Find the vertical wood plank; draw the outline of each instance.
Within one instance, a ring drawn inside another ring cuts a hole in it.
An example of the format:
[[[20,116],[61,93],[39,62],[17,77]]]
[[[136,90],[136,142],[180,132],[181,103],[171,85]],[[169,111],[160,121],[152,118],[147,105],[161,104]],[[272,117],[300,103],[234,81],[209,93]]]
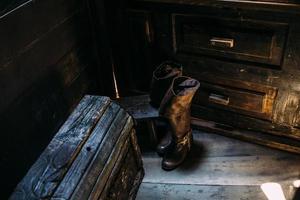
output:
[[[107,182],[111,175],[113,168],[116,164],[118,158],[121,154],[126,152],[126,140],[128,137],[133,126],[133,122],[131,117],[123,110],[122,111],[127,114],[123,118],[119,118],[120,121],[116,121],[116,124],[111,127],[108,132],[104,140],[105,142],[99,150],[94,158],[92,165],[90,165],[85,174],[81,182],[78,186],[75,194],[71,199],[98,199],[102,192],[108,182]]]

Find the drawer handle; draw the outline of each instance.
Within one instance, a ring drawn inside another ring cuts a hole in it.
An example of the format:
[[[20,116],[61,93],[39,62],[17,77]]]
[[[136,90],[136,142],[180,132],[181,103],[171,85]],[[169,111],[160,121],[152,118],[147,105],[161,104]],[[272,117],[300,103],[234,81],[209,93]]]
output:
[[[220,38],[214,37],[210,39],[210,44],[213,46],[222,47],[233,48],[234,46],[234,39],[224,38]]]
[[[222,95],[213,93],[212,92],[209,96],[209,98],[208,98],[210,102],[211,102],[224,105],[228,105],[230,100],[229,101],[229,97],[227,96]]]

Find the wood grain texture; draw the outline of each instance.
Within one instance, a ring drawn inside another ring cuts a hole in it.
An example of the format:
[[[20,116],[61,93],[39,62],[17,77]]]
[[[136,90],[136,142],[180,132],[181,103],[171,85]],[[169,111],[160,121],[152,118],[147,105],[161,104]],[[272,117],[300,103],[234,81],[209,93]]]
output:
[[[0,69],[4,67],[2,65],[12,60],[17,56],[21,54],[37,42],[41,38],[55,27],[71,16],[81,8],[84,2],[80,0],[73,0],[69,1],[65,0],[56,0],[52,1],[47,0],[45,1],[30,1],[24,5],[10,13],[0,18],[0,42],[3,48],[0,49]]]
[[[218,134],[215,132],[208,132],[194,128],[194,135],[193,133],[194,141],[194,146],[189,157],[196,158],[198,157],[200,162],[202,157],[228,157],[251,156],[261,155],[265,156],[288,156],[297,158],[299,155],[294,155],[290,153],[255,144],[242,141],[238,139],[232,138],[222,135]],[[142,148],[144,157],[156,157],[156,153],[149,150],[145,150],[144,145]],[[197,162],[194,163],[197,164]]]
[[[64,175],[76,156],[79,152],[80,148],[88,137],[101,116],[110,102],[109,98],[102,98],[98,99],[91,96],[86,96],[62,127],[46,149],[24,178],[18,185],[15,191],[11,197],[11,199],[28,199],[43,198],[51,196],[53,192]]]
[[[215,0],[211,1],[201,0],[136,0],[136,2],[151,3],[156,3],[161,5],[165,4],[168,5],[172,5],[199,6],[224,7],[225,7],[229,6],[238,8],[255,10],[274,11],[282,11],[294,13],[298,13],[300,9],[300,7],[297,1],[292,1],[268,0],[264,1],[254,0]]]
[[[198,119],[207,116],[196,113],[197,118],[193,118],[191,122],[194,127],[207,131],[217,133],[251,142],[252,142],[270,147],[295,153],[300,153],[299,134],[296,129],[293,131],[289,130],[285,130],[284,127],[276,127],[273,123],[272,126],[273,132],[268,132],[261,128],[260,132],[258,127],[265,126],[267,122],[256,120],[252,118],[253,121],[250,120],[240,121],[244,119],[240,117],[238,121],[236,118],[229,118],[227,119],[233,123],[248,123],[248,130],[239,129],[238,126],[232,126],[216,122]],[[122,98],[118,100],[118,103],[133,116],[133,118],[139,121],[146,120],[150,120],[158,119],[157,109],[155,109],[149,105],[149,95],[140,95],[142,96],[137,96]],[[222,119],[229,115],[223,115],[225,116],[217,115]],[[262,86],[262,90],[267,88],[263,87]],[[263,122],[262,126],[259,122]],[[289,135],[288,132],[292,132]],[[211,117],[215,117],[214,115]]]
[[[123,164],[117,165],[114,167],[110,177],[106,185],[111,185],[112,182],[114,184],[107,195],[106,192],[102,192],[101,197],[98,199],[104,199],[102,200],[109,199],[114,200],[123,199],[134,200],[140,184],[142,180],[143,179],[140,178],[144,176],[144,172],[141,166],[137,165],[136,162],[136,157],[132,156],[135,152],[133,145],[129,145],[127,149],[124,149],[124,155],[120,157],[119,161],[124,163]]]
[[[137,196],[137,200],[150,200],[154,199],[159,200],[183,200],[181,199],[190,200],[208,200],[206,199],[215,200],[246,200],[257,199],[262,200],[267,199],[263,192],[259,186],[223,186],[201,185],[193,185],[171,184],[149,183],[142,183],[139,191]],[[287,200],[296,200],[294,196],[295,192],[293,188],[293,190],[288,186],[282,186],[285,196]]]
[[[193,118],[192,123],[196,129],[197,128],[210,132],[216,133],[230,137],[254,143],[281,150],[293,153],[300,154],[300,142],[297,140],[290,139],[268,134],[268,133],[259,132],[242,130],[238,129],[234,129],[233,127],[228,126],[209,121],[200,120]]]
[[[131,142],[133,146],[134,150],[134,153],[136,158],[140,158],[142,157],[138,142],[137,140],[136,131],[133,129],[131,132]],[[144,167],[143,166],[142,160],[140,159],[136,159],[137,165],[140,168]]]
[[[189,163],[184,164],[177,170],[166,174],[161,168],[161,160],[157,158],[144,158],[144,165],[146,172],[143,182],[156,183],[188,184],[207,185],[260,185],[267,182],[276,182],[282,184],[292,184],[294,180],[296,180],[300,173],[299,168],[300,163],[299,158],[295,160],[290,160],[286,157],[266,156],[243,156],[221,157],[210,157],[202,160],[198,167],[193,170],[187,170],[189,164],[196,164],[197,158],[189,159]],[[285,169],[283,174],[281,169]]]
[[[241,129],[250,130],[256,132],[263,132],[282,137],[283,142],[285,138],[290,138],[299,141],[300,132],[299,128],[287,126],[288,125],[273,123],[251,117],[240,115],[242,114],[232,112],[215,109],[209,107],[199,106],[194,105],[192,109],[192,116],[197,118],[202,119],[209,121],[213,121],[226,126]],[[218,116],[218,118],[215,117]]]
[[[5,177],[0,183],[3,190],[0,195],[0,199],[6,199],[41,153],[64,122],[74,107],[80,100],[84,94],[100,92],[101,91],[97,82],[95,70],[97,66],[92,53],[88,19],[86,15],[86,8],[82,0],[59,0],[47,1],[28,1],[25,6],[18,7],[14,11],[0,17],[1,52],[0,59],[0,88],[2,95],[0,99],[0,122],[2,129],[1,152],[1,161],[0,165],[1,177]]]
[[[117,102],[130,114],[131,114],[134,119],[139,120],[145,120],[153,118],[157,118],[159,116],[158,111],[158,110],[153,107],[149,104],[150,100],[149,95],[142,95],[138,96],[126,97],[118,99]]]
[[[189,200],[230,200],[261,199],[261,200],[265,199],[264,193],[261,190],[259,186],[214,186],[204,185],[206,186],[200,185],[167,184],[155,183],[142,183],[136,199],[139,200],[154,200],[152,199],[159,200],[180,200],[184,199]]]
[[[62,87],[58,83],[57,76],[51,73],[41,79],[37,85],[18,99],[18,101],[11,105],[5,114],[1,116],[0,123],[2,127],[1,154],[1,176],[8,178],[3,178],[1,184],[4,192],[0,194],[5,199],[12,193],[17,184],[27,172],[30,167],[37,159],[41,153],[49,143],[54,135],[67,118],[69,114],[87,91],[94,87],[93,80],[87,74],[87,70],[82,70],[79,76],[75,75],[74,79]]]
[[[116,116],[116,120],[109,129],[106,136],[103,141],[103,142],[94,158],[93,163],[87,170],[81,180],[81,184],[77,185],[77,189],[73,195],[74,199],[85,199],[89,198],[94,199],[98,199],[104,187],[108,180],[114,165],[117,161],[118,157],[121,153],[126,147],[126,138],[129,138],[130,131],[132,128],[133,124],[132,120],[123,109],[120,114]],[[105,166],[101,166],[100,163],[103,165]]]
[[[97,67],[91,46],[92,42],[90,36],[89,23],[84,0],[73,0],[35,1],[29,0],[23,5],[8,13],[1,13],[0,22],[0,39],[1,43],[0,54],[0,88],[1,92],[0,105],[0,119],[2,138],[0,147],[1,153],[0,169],[2,180],[0,184],[2,191],[0,195],[0,199],[7,199],[15,187],[38,157],[67,118],[71,111],[85,94],[99,94],[101,90],[98,85],[95,72]]]
[[[134,199],[140,183],[144,174],[142,162],[139,147],[137,146],[133,120],[128,113],[117,104],[111,101],[108,97],[96,96],[85,96],[72,114],[52,140],[46,149],[17,187],[10,199],[81,199],[107,199],[109,195],[113,199]]]
[[[145,171],[145,177],[137,195],[137,199],[217,199],[267,199],[260,188],[261,183],[274,182],[281,184],[284,194],[288,200],[292,200],[297,188],[293,187],[293,181],[298,179],[300,172],[300,157],[297,155],[272,149],[257,145],[243,142],[238,140],[221,136],[216,134],[193,130],[194,142],[190,153],[184,163],[175,170],[167,172],[161,169],[161,158],[154,152],[142,148]]]
[[[111,173],[108,179],[104,181],[102,180],[105,184],[101,189],[101,191],[97,192],[97,187],[94,188],[94,193],[98,193],[99,195],[98,199],[106,199],[109,195],[113,196],[110,198],[115,198],[119,197],[123,194],[124,195],[128,195],[128,193],[126,193],[121,189],[128,187],[128,181],[123,181],[127,178],[130,178],[127,173],[121,172],[126,168],[132,165],[124,164],[124,162],[128,162],[129,160],[128,156],[133,154],[129,153],[130,144],[129,146],[129,140],[127,139],[123,147],[122,152],[118,152],[118,156],[116,158],[115,164],[112,168]],[[137,173],[135,166],[131,168],[131,173]],[[109,191],[110,189],[110,185],[112,185],[113,183],[113,188],[114,192]],[[134,157],[132,157],[133,159],[134,161]]]
[[[232,87],[232,85],[225,87],[212,83],[208,83],[200,80],[201,84],[202,82],[201,89],[197,95],[194,99],[194,103],[218,108],[238,112],[247,115],[259,118],[271,120],[272,116],[273,108],[275,97],[272,97],[265,93],[261,93],[256,90],[248,90],[237,88]],[[216,100],[212,99],[216,95]]]
[[[155,36],[152,41],[156,51],[163,55],[165,59],[172,59],[184,64],[184,74],[208,83],[211,87],[203,88],[207,91],[199,91],[198,99],[195,98],[194,105],[199,104],[192,109],[192,114],[198,118],[216,122],[238,128],[270,133],[276,136],[287,137],[298,141],[300,132],[299,125],[299,80],[295,77],[299,77],[299,59],[300,29],[298,25],[300,4],[296,1],[255,1],[215,0],[211,1],[197,0],[134,0],[127,6],[130,13],[150,13],[153,32]],[[231,37],[237,41],[241,38],[243,41],[238,51],[246,56],[250,56],[249,59],[242,58],[241,55],[228,55],[236,53],[234,49],[217,48],[216,54],[210,52],[211,48],[216,48],[209,45],[209,39],[215,35],[221,35]],[[232,100],[228,105],[222,105],[206,100],[210,92],[216,91]],[[250,58],[253,54],[259,57],[264,57],[268,60],[276,54],[273,61],[262,62]],[[142,20],[143,16],[133,15],[137,20]],[[178,41],[183,47],[180,51]],[[200,52],[198,47],[203,48]],[[145,71],[138,76],[144,75]],[[262,36],[258,39],[256,35]],[[223,88],[215,88],[221,86]]]
[[[100,144],[102,143],[103,139],[112,123],[115,117],[118,113],[119,109],[116,105],[110,105],[104,113],[102,118],[98,122],[90,136],[83,146],[81,151],[77,156],[64,178],[60,183],[53,196],[56,198],[63,198],[67,199],[70,198],[75,189],[75,188],[82,179],[86,179],[83,176],[87,167],[88,169],[89,164],[93,164],[92,160],[97,152]],[[107,152],[108,155],[111,152]],[[97,177],[96,175],[92,177]],[[105,160],[105,155],[104,158]],[[89,188],[91,187],[86,187]]]
[[[0,69],[1,84],[3,85],[2,92],[6,98],[1,98],[0,103],[0,112],[3,112],[6,107],[26,90],[28,90],[36,80],[48,72],[50,67],[56,64],[63,56],[69,52],[80,43],[80,33],[77,34],[77,25],[80,15],[75,15],[72,17],[67,19],[58,26],[52,29],[52,31],[47,34],[38,41],[24,52],[14,59],[6,63],[4,68]],[[81,40],[83,36],[85,32],[81,32]]]
[[[178,53],[183,53],[200,54],[208,56],[223,57],[236,60],[254,62],[280,66],[282,60],[286,35],[288,24],[260,21],[252,21],[251,19],[243,20],[243,24],[238,20],[232,20],[232,19],[208,17],[199,15],[179,14],[173,14],[172,18],[174,41],[174,50]],[[232,41],[232,46],[228,47],[224,46],[224,39],[228,39]],[[223,41],[216,44],[215,42],[210,41],[214,38],[218,38],[218,41]],[[260,38],[256,36],[260,34]]]

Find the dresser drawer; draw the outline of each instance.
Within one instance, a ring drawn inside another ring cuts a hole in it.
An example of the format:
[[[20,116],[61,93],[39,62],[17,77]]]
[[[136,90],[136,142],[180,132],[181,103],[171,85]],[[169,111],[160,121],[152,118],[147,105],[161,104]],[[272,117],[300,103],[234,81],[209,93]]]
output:
[[[268,22],[244,20],[242,21],[227,19],[221,19],[205,17],[185,15],[174,14],[172,18],[173,22],[173,40],[174,50],[178,53],[193,53],[230,59],[260,63],[279,66],[281,65],[287,32],[287,24]]]
[[[215,79],[214,83],[203,80],[201,82],[201,86],[195,98],[195,103],[198,104],[236,112],[247,115],[263,119],[271,119],[274,102],[277,94],[277,88],[269,86],[262,85],[255,83],[233,80],[227,80],[220,78]]]

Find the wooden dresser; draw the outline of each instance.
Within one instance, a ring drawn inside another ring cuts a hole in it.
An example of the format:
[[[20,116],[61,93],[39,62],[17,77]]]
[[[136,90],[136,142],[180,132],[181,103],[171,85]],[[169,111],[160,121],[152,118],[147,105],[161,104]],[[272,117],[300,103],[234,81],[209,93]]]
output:
[[[233,129],[237,128],[258,132],[267,137],[272,137],[272,141],[279,141],[284,144],[292,144],[299,147],[300,135],[300,17],[300,5],[294,1],[284,0],[280,1],[270,0],[265,1],[213,0],[135,0],[130,3],[126,11],[130,50],[129,54],[133,76],[137,77],[143,74],[145,79],[136,81],[135,89],[143,90],[141,81],[148,81],[152,75],[146,71],[152,71],[156,64],[165,59],[173,59],[184,64],[184,74],[198,79],[201,83],[201,87],[194,100],[193,113],[194,117],[216,122],[225,129]]]

